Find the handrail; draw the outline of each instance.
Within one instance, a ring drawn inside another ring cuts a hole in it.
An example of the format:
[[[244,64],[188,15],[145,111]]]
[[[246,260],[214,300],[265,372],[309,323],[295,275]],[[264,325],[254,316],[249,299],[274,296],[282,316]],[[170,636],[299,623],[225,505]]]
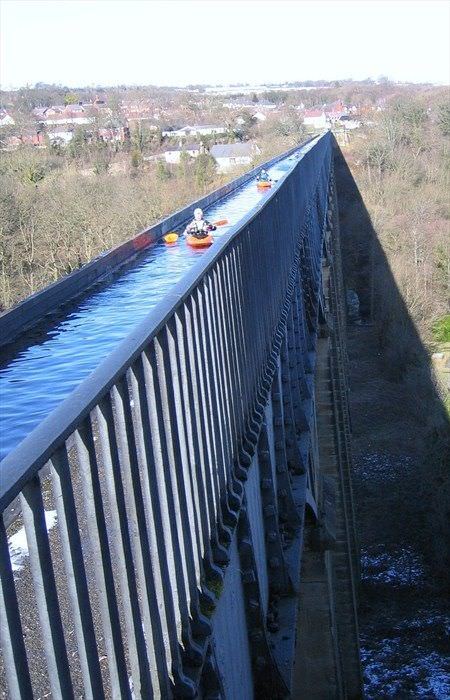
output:
[[[283,370],[275,381],[306,385],[306,372],[317,331],[321,289],[321,266],[331,167],[331,138],[328,133],[307,144],[298,163],[264,200],[220,239],[81,385],[0,464],[0,512],[19,495],[50,687],[54,697],[72,697],[75,680],[81,676],[85,697],[104,698],[106,682],[109,697],[131,698],[130,676],[135,697],[194,697],[199,692],[195,669],[202,669],[210,652],[211,622],[204,616],[204,606],[211,606],[212,588],[222,585],[229,546],[240,516],[250,538],[252,516],[243,516],[244,482],[255,453],[280,355]],[[0,522],[0,632],[10,693],[19,698],[32,697],[19,608],[4,524]],[[45,465],[62,545],[56,553],[67,578],[67,593],[75,634],[70,641],[64,634],[39,473]],[[302,413],[286,389],[286,417],[301,430]],[[290,438],[286,447],[275,444],[287,460],[300,459]],[[108,669],[100,668],[98,646],[101,642]],[[287,468],[277,463],[280,485]],[[95,596],[88,584],[88,573],[95,578]],[[255,658],[259,658],[258,639],[254,634]],[[260,456],[267,461],[267,449]]]

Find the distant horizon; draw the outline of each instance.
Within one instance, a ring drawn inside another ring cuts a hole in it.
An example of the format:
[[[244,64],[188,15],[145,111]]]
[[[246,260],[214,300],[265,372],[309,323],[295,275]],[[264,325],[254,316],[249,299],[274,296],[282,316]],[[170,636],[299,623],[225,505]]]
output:
[[[200,89],[229,89],[238,92],[243,88],[251,92],[262,92],[272,89],[281,91],[286,90],[318,89],[322,87],[339,88],[332,83],[372,83],[378,85],[386,84],[412,86],[450,87],[450,83],[442,83],[430,81],[412,81],[394,80],[385,76],[375,77],[369,76],[363,79],[345,78],[333,78],[326,80],[311,79],[260,83],[247,82],[243,83],[189,83],[184,85],[176,84],[159,85],[150,83],[137,83],[103,84],[98,83],[71,85],[67,83],[48,83],[44,81],[38,81],[33,84],[14,86],[0,86],[0,92],[14,92],[26,89],[36,90],[50,88],[74,90],[103,90],[123,88],[137,88],[174,89],[194,91]],[[315,85],[306,85],[313,82]]]
[[[180,87],[190,85],[259,84],[296,81],[319,80],[332,81],[337,74],[350,76],[355,83],[371,76],[388,76],[391,81],[401,83],[449,85],[450,81],[449,42],[450,4],[439,0],[367,0],[363,2],[348,0],[257,0],[126,0],[2,0],[0,7],[0,81],[5,89],[15,89],[40,82],[73,88],[82,85]]]

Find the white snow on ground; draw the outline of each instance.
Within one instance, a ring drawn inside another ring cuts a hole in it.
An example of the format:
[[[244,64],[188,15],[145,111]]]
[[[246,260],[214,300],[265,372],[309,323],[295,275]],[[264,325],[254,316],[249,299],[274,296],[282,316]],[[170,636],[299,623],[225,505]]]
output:
[[[423,581],[425,573],[419,557],[411,548],[402,548],[387,552],[385,545],[380,545],[372,547],[361,552],[361,558],[362,580],[367,582],[381,584],[391,584],[397,586],[408,586],[413,584],[418,585]]]
[[[399,637],[388,639],[381,639],[369,649],[363,643],[367,640],[362,639],[361,656],[364,670],[365,684],[365,693],[367,700],[378,700],[378,698],[422,698],[432,700],[447,700],[450,696],[450,668],[446,657],[436,652],[424,655],[422,649],[415,649],[413,645],[406,645],[404,640]]]
[[[444,634],[450,637],[450,618],[442,614],[434,612],[431,610],[419,610],[415,618],[403,620],[394,626],[392,630],[402,630],[406,629],[413,630],[417,629],[422,630],[426,627],[434,626],[435,628],[438,624],[442,629]]]
[[[450,697],[450,667],[449,660],[436,653],[432,653],[427,656],[420,659],[420,664],[427,672],[429,676],[424,684],[418,684],[417,689],[419,697],[427,697],[431,691],[433,697],[437,700],[448,700]]]
[[[28,546],[24,527],[21,527],[19,531],[8,538],[8,544],[12,567],[13,572],[17,572],[23,569],[23,559],[29,555]],[[45,518],[47,530],[48,532],[55,526],[57,518],[57,514],[55,510],[51,510],[49,511],[45,511]]]
[[[413,463],[409,456],[377,453],[376,453],[372,453],[361,456],[355,462],[355,476],[362,481],[389,481],[408,471],[413,467]]]

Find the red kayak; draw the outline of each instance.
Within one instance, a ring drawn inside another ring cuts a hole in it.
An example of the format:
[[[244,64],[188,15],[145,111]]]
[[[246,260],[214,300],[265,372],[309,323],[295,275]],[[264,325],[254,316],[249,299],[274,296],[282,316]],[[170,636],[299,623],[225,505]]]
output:
[[[209,233],[206,237],[198,238],[196,236],[190,235],[186,236],[186,240],[188,245],[195,248],[200,248],[209,247],[213,242],[213,238]]]

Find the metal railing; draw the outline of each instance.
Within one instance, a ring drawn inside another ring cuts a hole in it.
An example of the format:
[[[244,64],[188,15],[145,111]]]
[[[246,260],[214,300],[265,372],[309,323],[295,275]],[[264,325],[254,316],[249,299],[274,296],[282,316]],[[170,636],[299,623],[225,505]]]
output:
[[[307,338],[317,325],[323,236],[331,155],[331,136],[326,135],[309,145],[296,166],[268,197],[266,205],[216,243],[119,347],[36,429],[1,464],[0,512],[19,496],[29,555],[29,588],[33,590],[32,613],[38,617],[48,677],[44,680],[55,698],[69,698],[82,693],[88,698],[196,696],[198,674],[208,653],[214,592],[220,587],[228,558],[227,549],[240,507],[246,470],[255,450],[264,402],[268,397],[274,370],[273,353],[294,304],[296,323],[302,325],[305,357],[308,353]],[[27,614],[18,594],[8,548],[7,530],[0,525],[0,628],[5,672],[11,698],[33,698],[35,680],[29,664],[33,651],[24,632]],[[58,528],[48,531],[44,511],[50,507],[56,511]]]

